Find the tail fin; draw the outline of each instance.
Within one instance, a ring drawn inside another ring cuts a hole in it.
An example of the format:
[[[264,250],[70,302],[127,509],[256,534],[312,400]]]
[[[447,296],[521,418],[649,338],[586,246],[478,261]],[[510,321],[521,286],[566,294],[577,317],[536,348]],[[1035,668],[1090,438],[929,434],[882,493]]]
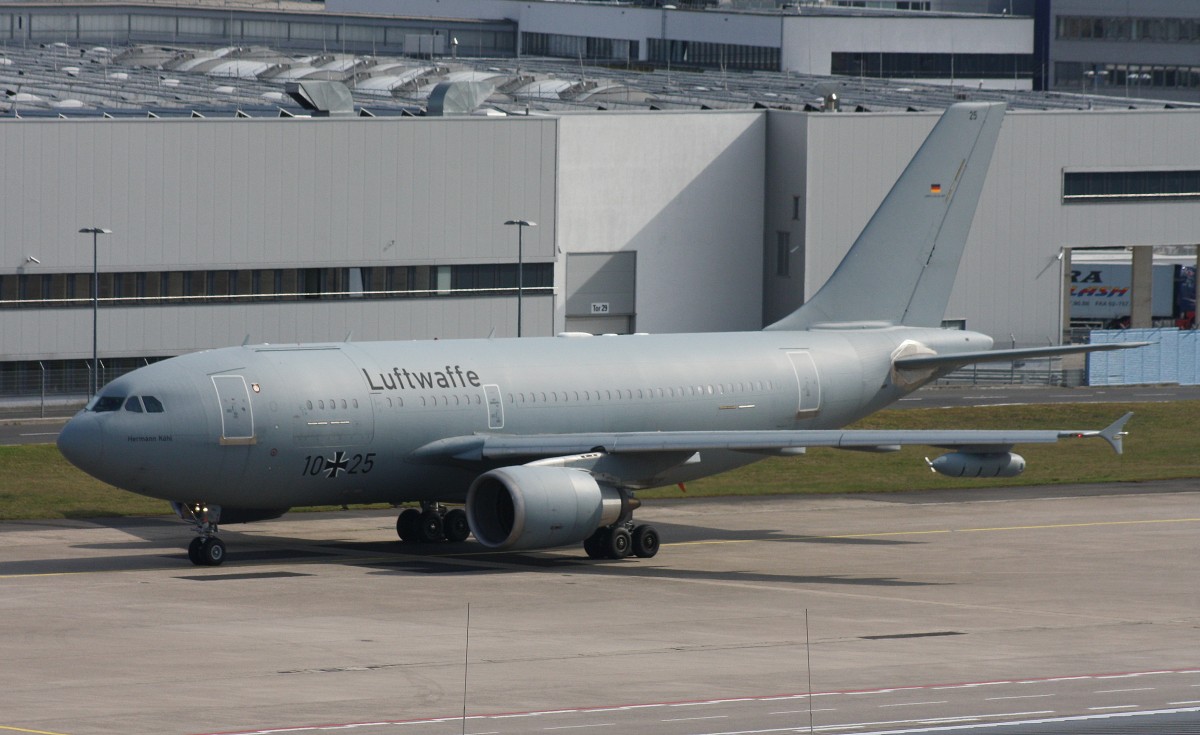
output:
[[[798,310],[766,328],[770,330],[803,330],[822,323],[880,322],[917,326],[938,326],[942,321],[1004,114],[1005,103],[959,103],[947,109],[828,281]]]

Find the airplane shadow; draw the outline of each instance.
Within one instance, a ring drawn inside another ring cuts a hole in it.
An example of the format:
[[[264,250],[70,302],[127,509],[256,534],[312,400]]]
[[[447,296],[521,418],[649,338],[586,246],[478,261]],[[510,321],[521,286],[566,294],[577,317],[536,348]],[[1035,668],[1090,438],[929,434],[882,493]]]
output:
[[[326,541],[221,530],[229,549],[226,564],[216,568],[196,567],[187,560],[186,543],[192,537],[186,526],[173,519],[97,519],[94,525],[117,529],[137,538],[133,540],[72,544],[69,549],[102,552],[94,555],[0,562],[0,576],[94,573],[112,571],[177,570],[188,573],[187,579],[249,579],[263,576],[308,576],[302,572],[277,573],[253,570],[256,565],[319,561],[323,563],[365,567],[377,574],[397,575],[412,574],[466,576],[538,572],[614,575],[652,579],[703,580],[785,584],[884,587],[926,586],[933,584],[886,577],[777,573],[748,570],[717,570],[670,568],[638,563],[638,559],[616,560],[588,559],[579,548],[568,556],[561,551],[491,552],[470,541],[457,544],[422,545],[395,541]],[[902,546],[921,543],[909,540],[804,536],[767,529],[735,530],[657,523],[658,530],[667,543],[738,543],[750,541],[789,544],[835,544],[849,547]],[[797,568],[804,568],[803,557],[797,559]],[[672,554],[669,544],[661,553]]]

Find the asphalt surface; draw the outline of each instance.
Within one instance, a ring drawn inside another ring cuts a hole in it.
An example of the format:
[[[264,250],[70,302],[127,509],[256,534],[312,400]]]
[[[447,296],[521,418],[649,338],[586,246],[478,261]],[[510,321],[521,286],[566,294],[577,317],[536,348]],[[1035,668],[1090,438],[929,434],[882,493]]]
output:
[[[921,408],[998,405],[1067,403],[1152,402],[1186,400],[1200,400],[1200,386],[1163,385],[1158,386],[1084,387],[1075,388],[1010,386],[961,386],[924,388],[894,404],[892,408]],[[68,417],[45,418],[9,418],[0,420],[0,446],[45,443],[53,443]]]
[[[639,511],[639,520],[658,524],[666,543],[653,560],[590,561],[579,550],[491,555],[472,543],[426,547],[395,543],[392,512],[301,514],[221,530],[231,554],[223,567],[195,568],[185,558],[186,526],[161,518],[0,523],[0,731],[82,735],[101,733],[489,733],[621,732],[654,735],[814,732],[914,732],[1040,720],[1044,732],[1146,732],[1188,732],[1200,708],[1200,490],[1196,481],[851,496],[654,501]]]

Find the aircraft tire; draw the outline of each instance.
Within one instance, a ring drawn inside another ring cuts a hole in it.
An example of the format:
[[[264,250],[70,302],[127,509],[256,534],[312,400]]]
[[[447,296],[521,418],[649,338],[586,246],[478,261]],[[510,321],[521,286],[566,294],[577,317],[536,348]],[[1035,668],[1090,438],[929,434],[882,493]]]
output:
[[[632,552],[632,540],[631,535],[628,530],[622,527],[613,528],[607,544],[607,550],[609,558],[616,559],[620,559],[627,558]]]
[[[211,566],[218,566],[222,564],[225,558],[226,552],[226,548],[224,542],[215,536],[204,541],[201,545],[199,555],[202,565]]]
[[[418,533],[417,528],[422,512],[414,508],[409,508],[402,511],[397,518],[396,527],[397,534],[400,539],[405,542],[414,542],[418,540]]]
[[[653,526],[647,524],[638,526],[634,530],[632,537],[632,546],[633,554],[640,558],[652,558],[657,554],[660,548],[660,540],[658,532]]]
[[[441,515],[434,511],[426,511],[421,513],[416,527],[417,535],[417,540],[426,543],[433,543],[441,541],[445,539],[443,521]]]
[[[189,560],[195,565],[199,566],[204,564],[200,554],[201,554],[201,547],[204,541],[203,537],[197,536],[189,543],[187,551]]]
[[[596,559],[607,558],[608,535],[612,530],[607,528],[598,529],[584,541],[583,546],[589,558]]]
[[[465,510],[455,508],[446,513],[442,520],[443,526],[443,533],[446,541],[453,543],[458,543],[466,540],[470,534],[470,528]]]

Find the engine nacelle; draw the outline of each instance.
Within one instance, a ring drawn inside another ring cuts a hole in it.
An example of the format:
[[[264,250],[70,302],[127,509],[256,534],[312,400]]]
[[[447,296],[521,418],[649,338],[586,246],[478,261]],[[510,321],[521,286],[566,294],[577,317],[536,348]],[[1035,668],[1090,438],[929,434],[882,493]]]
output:
[[[1024,471],[1026,464],[1022,456],[1009,452],[981,453],[955,452],[938,457],[930,463],[931,468],[941,474],[957,477],[1015,477]]]
[[[495,469],[476,478],[467,493],[466,506],[469,526],[476,539],[485,546],[500,550],[545,548],[581,542],[599,528],[616,522],[622,513],[623,498],[615,489],[600,486],[590,474],[579,470],[559,467],[512,466]]]

